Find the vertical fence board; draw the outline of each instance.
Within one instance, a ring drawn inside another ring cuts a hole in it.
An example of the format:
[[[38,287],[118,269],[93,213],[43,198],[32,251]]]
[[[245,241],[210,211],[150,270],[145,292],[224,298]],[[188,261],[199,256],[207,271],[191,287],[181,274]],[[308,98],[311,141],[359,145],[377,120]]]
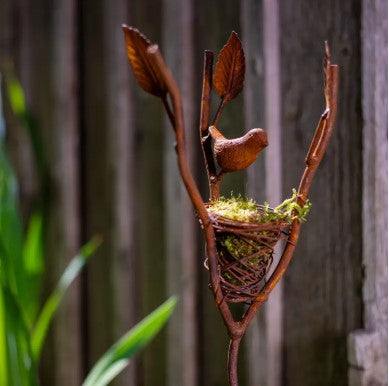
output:
[[[166,267],[164,220],[165,211],[163,197],[164,180],[163,144],[166,131],[163,125],[164,119],[161,101],[140,89],[131,76],[131,87],[133,94],[135,119],[134,124],[136,142],[133,150],[135,154],[135,162],[133,166],[135,170],[136,192],[136,233],[137,251],[136,256],[140,265],[140,294],[142,317],[150,312],[167,298],[165,277]],[[166,353],[166,330],[164,330],[141,352],[142,364],[142,377],[139,384],[147,386],[158,385],[166,385],[166,368],[167,364]],[[160,45],[162,41],[161,23],[162,1],[148,0],[143,2],[133,1],[129,4],[129,22],[146,34],[151,41]]]
[[[260,203],[266,201],[275,206],[281,201],[281,165],[282,155],[280,150],[281,140],[280,130],[279,41],[278,2],[264,1],[260,3],[247,1],[242,3],[242,23],[244,43],[246,49],[245,118],[248,123],[247,129],[260,126],[264,127],[268,134],[269,146],[254,165],[248,169],[248,187],[251,197]],[[248,355],[247,361],[248,377],[251,385],[279,385],[282,366],[282,281],[272,293],[268,301],[253,321],[246,338]],[[276,266],[280,251],[278,247],[272,269]],[[258,25],[260,19],[263,22]]]
[[[176,153],[174,149],[175,138],[169,121],[165,129],[165,206],[166,210],[165,221],[166,252],[167,260],[167,284],[168,292],[179,294],[181,299],[180,305],[170,322],[168,332],[168,369],[167,384],[173,386],[187,385],[196,386],[198,381],[197,347],[199,340],[197,335],[196,320],[198,250],[198,228],[193,215],[193,209],[178,173]],[[198,110],[194,87],[196,76],[194,72],[193,4],[191,0],[180,1],[172,0],[164,0],[163,5],[164,18],[163,29],[165,58],[180,88],[183,104],[188,160],[193,169],[195,157],[194,149],[198,149],[198,141],[197,114]]]
[[[340,65],[340,87],[338,117],[333,135],[326,155],[314,181],[310,196],[313,207],[307,223],[303,227],[296,253],[285,277],[285,316],[284,321],[286,366],[284,372],[284,385],[347,385],[346,339],[348,332],[361,325],[361,207],[362,203],[361,190],[362,175],[361,146],[360,66],[360,1],[349,0],[344,2],[330,1],[314,4],[302,1],[284,2],[280,9],[281,31],[283,116],[284,194],[289,196],[292,186],[296,188],[304,166],[304,158],[318,120],[324,108],[322,65],[325,38],[329,40],[332,51],[333,61]]]
[[[127,8],[125,0],[113,2],[84,3],[82,13],[85,39],[82,46],[83,56],[83,110],[85,114],[83,143],[85,154],[84,164],[86,177],[84,202],[85,208],[85,234],[89,237],[97,233],[103,237],[104,243],[90,263],[87,273],[87,325],[88,336],[86,340],[87,350],[87,368],[91,366],[114,342],[136,322],[139,317],[137,282],[137,266],[134,241],[134,179],[133,136],[129,84],[129,66],[127,61],[121,24],[126,21]],[[136,366],[131,365],[129,369],[115,381],[115,384],[137,384]]]
[[[282,165],[284,158],[282,151],[281,122],[281,99],[280,58],[280,47],[279,0],[264,0],[263,5],[264,45],[265,69],[265,107],[266,125],[268,132],[269,147],[265,153],[266,189],[266,200],[273,207],[282,202]],[[283,337],[282,325],[283,315],[283,281],[281,281],[273,291],[265,307],[265,320],[267,336],[266,354],[267,358],[266,377],[267,385],[278,386],[282,385],[283,357],[282,359]],[[279,261],[283,248],[280,242],[276,247],[273,265],[267,275],[269,277]]]
[[[381,0],[373,1],[362,1],[362,82],[363,130],[363,253],[364,278],[363,289],[364,313],[364,329],[353,331],[349,338],[349,385],[386,385],[388,376],[387,369],[388,357],[387,334],[388,319],[387,304],[388,293],[387,278],[387,260],[388,254],[387,231],[387,186],[387,164],[388,102],[387,88],[388,80],[388,66],[387,57],[388,39],[387,28],[388,2]]]
[[[101,16],[102,12],[102,1],[92,3],[83,2],[81,12],[81,61],[82,65],[81,74],[81,85],[82,99],[81,103],[82,123],[82,149],[83,187],[84,237],[89,238],[94,234],[98,233],[104,238],[104,242],[95,254],[86,271],[85,301],[86,331],[85,341],[86,349],[86,366],[88,370],[108,346],[113,337],[110,322],[112,313],[110,280],[111,266],[109,227],[111,224],[110,217],[112,210],[110,203],[109,190],[111,183],[107,177],[107,145],[108,139],[107,126],[107,93],[105,89],[105,64],[103,59],[104,45],[104,24]],[[92,299],[92,294],[97,301],[89,303],[88,299]]]
[[[242,41],[245,53],[246,67],[244,94],[244,110],[245,130],[247,131],[256,127],[260,127],[268,131],[265,119],[265,111],[264,107],[266,98],[264,90],[264,69],[265,59],[263,55],[263,25],[262,21],[263,3],[255,0],[241,2],[241,15]],[[264,309],[262,309],[253,320],[247,331],[245,339],[245,350],[247,354],[246,368],[248,385],[253,386],[266,384],[267,365],[268,365],[266,348],[267,334],[266,330]],[[247,169],[247,196],[262,204],[266,198],[265,154],[268,150],[267,148],[258,158],[254,164]]]
[[[46,128],[52,151],[48,159],[51,165],[51,209],[48,213],[47,242],[46,261],[51,259],[58,253],[59,259],[53,274],[56,282],[68,261],[76,254],[80,239],[79,235],[80,227],[79,223],[78,150],[79,137],[78,132],[78,75],[75,40],[77,35],[76,10],[76,2],[59,0],[52,3],[52,42],[47,38],[48,44],[52,46],[52,67],[50,71],[52,82],[49,96],[53,105],[51,126]],[[82,378],[82,355],[80,321],[80,288],[78,280],[68,292],[66,298],[57,315],[53,328],[54,358],[56,371],[54,385],[76,385],[80,383]],[[42,115],[46,113],[48,106],[42,106]],[[40,21],[45,24],[45,19]]]
[[[24,68],[31,71],[31,94],[29,98],[32,110],[37,119],[39,130],[44,142],[49,169],[47,185],[49,192],[47,207],[45,246],[46,262],[45,290],[46,294],[53,289],[67,263],[76,253],[79,246],[78,189],[78,118],[77,75],[75,39],[77,31],[75,2],[58,1],[49,4],[43,1],[29,9],[29,14],[25,16],[30,19],[31,32],[35,37],[28,58],[29,67]],[[81,380],[81,360],[79,294],[79,284],[75,283],[68,293],[56,316],[45,347],[42,376],[42,382],[59,385],[78,385]]]

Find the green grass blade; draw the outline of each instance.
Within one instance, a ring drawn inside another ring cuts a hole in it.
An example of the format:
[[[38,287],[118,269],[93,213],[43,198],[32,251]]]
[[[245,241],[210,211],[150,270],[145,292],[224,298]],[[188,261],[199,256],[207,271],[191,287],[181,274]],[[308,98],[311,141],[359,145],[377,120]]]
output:
[[[2,319],[2,326],[4,330],[0,333],[5,339],[5,346],[6,360],[1,363],[1,368],[0,372],[4,372],[3,377],[7,376],[7,383],[4,385],[32,386],[37,385],[37,374],[34,361],[32,357],[29,341],[29,336],[19,304],[10,290],[2,283],[0,287],[2,308],[0,310],[0,319]]]
[[[148,343],[159,331],[164,325],[174,309],[177,301],[174,295],[166,301],[129,331],[121,338],[102,356],[89,373],[82,386],[102,386],[106,385],[124,369],[129,362],[128,359]]]
[[[7,280],[10,284],[10,287],[16,295],[22,292],[21,286],[25,281],[22,253],[23,236],[22,227],[19,216],[17,201],[17,184],[10,164],[4,150],[3,144],[0,142],[0,227],[1,255],[0,255],[3,273],[7,276]]]
[[[38,211],[32,215],[30,219],[26,236],[23,248],[23,256],[25,268],[28,273],[33,274],[42,274],[44,266],[43,257],[43,242],[42,244],[43,232],[42,215]]]
[[[1,362],[0,369],[0,385],[9,385],[8,378],[8,369],[7,346],[7,342],[6,319],[6,311],[3,296],[3,292],[4,291],[0,290],[0,364]]]
[[[30,218],[24,243],[23,248],[23,255],[24,269],[28,279],[25,283],[23,288],[25,296],[23,303],[24,311],[25,312],[29,327],[31,328],[33,323],[36,319],[40,304],[40,299],[42,280],[42,276],[44,271],[43,248],[43,223],[42,214],[38,211],[33,214]]]
[[[12,110],[15,115],[19,116],[23,116],[26,112],[26,108],[25,97],[23,89],[18,81],[15,77],[10,77],[7,85],[8,97],[10,104]]]
[[[96,237],[89,242],[80,250],[79,254],[72,259],[65,270],[56,287],[45,303],[40,314],[39,315],[34,329],[31,335],[31,346],[34,359],[38,362],[43,344],[53,317],[59,306],[61,301],[63,298],[67,289],[78,275],[90,257],[100,244],[102,239]]]
[[[93,386],[104,386],[108,384],[127,367],[130,361],[129,359],[119,359],[111,365],[107,367],[101,375],[98,380],[96,380],[93,384]]]

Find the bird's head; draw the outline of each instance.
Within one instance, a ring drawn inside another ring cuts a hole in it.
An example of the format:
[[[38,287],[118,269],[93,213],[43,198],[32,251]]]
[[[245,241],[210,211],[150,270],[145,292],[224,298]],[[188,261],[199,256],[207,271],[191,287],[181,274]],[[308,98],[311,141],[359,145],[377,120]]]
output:
[[[260,128],[255,128],[253,129],[252,129],[248,132],[246,134],[243,138],[253,138],[248,141],[252,143],[261,150],[269,145],[266,131]]]

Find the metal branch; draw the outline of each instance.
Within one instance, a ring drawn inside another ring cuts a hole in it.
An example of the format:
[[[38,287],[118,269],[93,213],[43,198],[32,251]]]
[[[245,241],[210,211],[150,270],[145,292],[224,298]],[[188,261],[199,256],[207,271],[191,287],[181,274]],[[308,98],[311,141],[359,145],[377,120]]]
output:
[[[208,131],[210,119],[210,106],[211,100],[212,78],[213,52],[209,51],[205,51],[204,57],[203,81],[201,102],[200,121],[200,139],[206,167],[208,179],[210,195],[210,199],[214,200],[219,198],[220,192],[219,188],[220,184],[220,180],[217,175],[216,167],[213,155],[212,144],[212,139]]]
[[[212,125],[217,126],[219,120],[221,116],[221,114],[228,100],[226,96],[224,96],[221,100],[215,115],[214,119],[212,123]]]
[[[206,249],[209,263],[210,279],[216,302],[219,308],[226,326],[229,332],[230,336],[236,336],[236,331],[240,332],[239,326],[234,320],[221,291],[214,231],[209,216],[191,173],[188,165],[185,142],[183,112],[180,92],[174,79],[171,73],[163,59],[157,45],[152,45],[147,50],[148,54],[164,80],[167,86],[168,92],[171,98],[173,106],[173,127],[175,131],[176,139],[176,150],[178,161],[179,170],[189,196],[200,220],[206,243]]]
[[[239,385],[238,376],[238,360],[239,348],[242,337],[240,336],[241,337],[231,338],[230,341],[228,353],[228,365],[229,381],[229,385],[232,386],[237,386]]]
[[[165,96],[161,98],[166,111],[170,122],[174,128],[174,119],[175,119],[172,111],[167,99],[167,98],[166,94]]]
[[[329,65],[329,60],[328,47],[326,47],[326,61],[327,59],[325,71],[325,83],[326,109],[321,117],[306,158],[306,167],[301,179],[298,191],[298,203],[301,207],[305,204],[313,178],[324,155],[333,131],[337,110],[338,88],[338,65]],[[291,260],[298,241],[301,225],[298,221],[293,221],[287,243],[278,265],[270,278],[255,300],[251,305],[244,316],[242,322],[242,326],[245,330],[261,305],[266,301],[270,293],[282,277],[286,270]]]

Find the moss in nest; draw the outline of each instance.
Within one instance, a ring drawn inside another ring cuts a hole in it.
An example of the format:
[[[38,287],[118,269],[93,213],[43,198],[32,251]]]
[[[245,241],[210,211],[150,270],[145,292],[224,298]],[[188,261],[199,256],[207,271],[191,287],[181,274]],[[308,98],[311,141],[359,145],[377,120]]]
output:
[[[252,254],[256,251],[254,247],[242,240],[234,236],[230,235],[228,236],[227,236],[221,241],[221,245],[225,248],[226,248],[228,252],[236,258],[241,259]]]
[[[296,203],[297,193],[295,189],[293,189],[293,195],[284,201],[274,209],[270,208],[269,204],[265,202],[261,210],[258,210],[257,204],[251,199],[241,197],[240,195],[236,197],[231,196],[230,198],[221,197],[217,200],[211,202],[207,209],[215,215],[237,221],[263,223],[282,220],[290,224],[295,220],[301,221],[305,221],[311,207],[311,204],[308,199],[303,207],[301,207]]]
[[[258,251],[258,250],[251,245],[245,241],[232,235],[228,235],[222,239],[220,243],[223,247],[227,249],[227,251],[237,259],[241,259],[253,254]],[[255,266],[258,261],[259,256],[255,256],[247,260],[249,265]]]
[[[208,208],[210,211],[216,215],[224,217],[232,220],[248,222],[258,222],[259,218],[259,213],[255,202],[250,199],[244,198],[240,196],[236,197],[231,196],[230,198],[221,197],[217,200],[211,202]]]
[[[235,258],[239,260],[258,252],[258,249],[241,239],[232,235],[227,235],[220,240],[220,245],[231,255]],[[267,248],[267,253],[261,254],[251,257],[247,260],[247,264],[251,266],[254,269],[258,269],[262,264],[266,266],[270,257],[271,253]],[[224,272],[223,277],[230,283],[234,285],[243,285],[246,283],[242,280],[239,280],[232,275],[228,272]],[[244,265],[240,265],[240,269],[247,270]],[[224,253],[223,250],[218,253]]]
[[[296,201],[297,197],[296,189],[293,189],[293,193],[291,197],[285,200],[279,205],[272,210],[267,202],[265,202],[264,207],[264,213],[261,219],[261,222],[269,222],[274,221],[283,220],[290,224],[295,220],[302,222],[306,221],[309,212],[312,205],[308,199],[302,208]]]
[[[273,209],[266,203],[259,207],[253,200],[239,196],[227,198],[222,197],[212,202],[208,206],[208,211],[215,215],[237,221],[256,223],[284,222],[290,225],[294,220],[305,221],[311,206],[308,201],[302,208],[296,203],[297,195],[296,190],[293,190],[293,195],[289,198]],[[246,260],[246,267],[244,263],[237,265],[240,269],[247,272],[250,270],[247,265],[251,266],[255,271],[267,267],[272,254],[272,249],[259,242],[252,241],[252,245],[241,238],[231,234],[226,234],[218,237],[218,252],[225,260],[233,262],[235,259],[240,260],[255,253],[260,249],[260,253]],[[240,279],[227,270],[221,274],[226,281],[236,286],[242,286],[246,284],[244,278]],[[263,230],[258,233],[270,238],[275,237],[274,231],[270,230]]]

